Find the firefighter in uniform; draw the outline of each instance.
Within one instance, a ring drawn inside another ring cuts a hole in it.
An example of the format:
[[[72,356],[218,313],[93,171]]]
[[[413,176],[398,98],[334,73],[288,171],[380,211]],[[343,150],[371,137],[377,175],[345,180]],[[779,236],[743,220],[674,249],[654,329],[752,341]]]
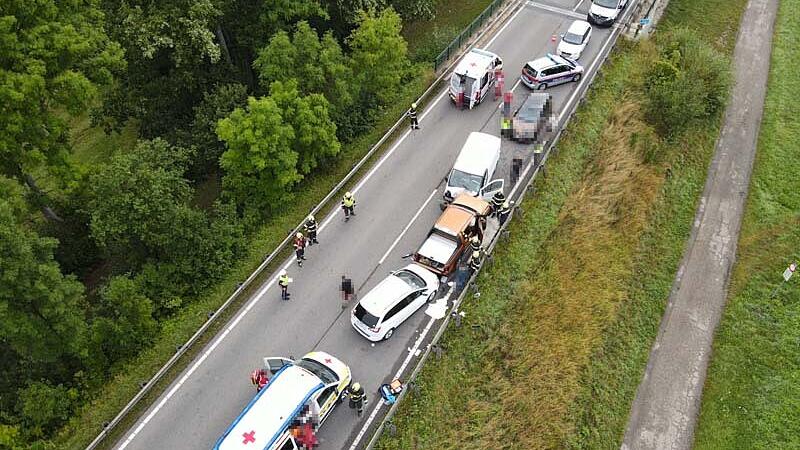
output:
[[[309,215],[304,225],[304,229],[308,237],[308,245],[318,244],[317,235],[317,227],[318,225],[313,215]]]
[[[356,204],[355,198],[351,192],[346,192],[343,197],[341,204],[343,210],[345,214],[345,221],[348,221],[351,215],[354,216],[356,215],[354,208]]]
[[[469,268],[475,272],[479,271],[481,267],[481,252],[477,251],[474,251],[471,256],[469,263]]]
[[[505,222],[509,215],[511,211],[509,202],[505,200],[498,211],[497,215],[499,222],[501,225]]]
[[[419,124],[418,126],[417,111],[417,105],[416,103],[412,103],[410,108],[407,113],[407,114],[410,119],[411,125],[411,130],[420,129]]]
[[[286,270],[282,270],[278,279],[278,283],[281,289],[281,296],[282,300],[289,300],[290,296],[288,290],[288,286],[291,281]]]
[[[356,382],[349,387],[345,390],[346,394],[349,398],[349,407],[352,409],[356,409],[359,417],[363,414],[363,408],[366,401],[365,397],[366,397],[364,389],[361,387],[360,383]]]
[[[293,245],[296,251],[297,262],[299,267],[302,267],[304,259],[306,259],[304,255],[304,251],[306,244],[306,239],[301,232],[297,232],[293,241]]]
[[[472,252],[473,253],[478,252],[482,252],[482,247],[480,238],[476,235],[471,238],[470,243],[470,248]]]
[[[491,215],[496,216],[502,205],[506,200],[505,196],[501,190],[498,190],[493,196],[490,203],[491,203],[492,211]]]

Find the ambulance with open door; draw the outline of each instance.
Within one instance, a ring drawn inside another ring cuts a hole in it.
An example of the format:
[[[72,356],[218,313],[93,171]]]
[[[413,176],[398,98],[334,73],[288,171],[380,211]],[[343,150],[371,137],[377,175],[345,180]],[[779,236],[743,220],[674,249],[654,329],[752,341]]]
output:
[[[265,367],[271,375],[269,381],[255,396],[215,444],[214,450],[262,449],[267,450],[295,450],[301,448],[293,432],[299,415],[313,416],[315,425],[314,430],[328,417],[335,406],[341,402],[342,393],[349,385],[352,379],[350,368],[340,360],[324,352],[312,352],[296,361],[280,357],[270,357],[264,358]]]
[[[450,77],[449,96],[458,106],[472,108],[483,101],[497,81],[496,71],[502,69],[502,59],[494,53],[481,49],[471,49],[458,64]]]

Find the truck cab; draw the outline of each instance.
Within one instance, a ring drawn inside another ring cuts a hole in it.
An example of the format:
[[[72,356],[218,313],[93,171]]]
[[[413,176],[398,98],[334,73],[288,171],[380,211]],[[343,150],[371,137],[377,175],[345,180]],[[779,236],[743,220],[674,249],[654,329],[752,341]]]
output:
[[[469,241],[474,236],[478,236],[482,241],[490,208],[489,202],[465,193],[459,196],[451,203],[447,207],[436,222],[424,241],[413,257],[414,261],[440,276],[449,277],[455,270],[461,257],[469,246]]]

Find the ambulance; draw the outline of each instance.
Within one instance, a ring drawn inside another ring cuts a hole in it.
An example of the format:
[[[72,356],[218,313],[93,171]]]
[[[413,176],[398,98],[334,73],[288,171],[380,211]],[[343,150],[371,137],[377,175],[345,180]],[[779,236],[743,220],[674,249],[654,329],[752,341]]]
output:
[[[459,63],[450,77],[449,96],[457,105],[471,109],[476,105],[482,102],[496,82],[496,71],[502,69],[502,59],[494,53],[481,49],[471,49]]]
[[[300,439],[309,439],[308,434],[313,434],[329,415],[335,406],[341,402],[342,394],[352,380],[350,368],[340,360],[324,352],[310,352],[298,361],[280,357],[264,357],[264,366],[270,374],[270,380],[255,396],[215,444],[214,450],[252,449],[267,450],[295,450],[301,448]]]

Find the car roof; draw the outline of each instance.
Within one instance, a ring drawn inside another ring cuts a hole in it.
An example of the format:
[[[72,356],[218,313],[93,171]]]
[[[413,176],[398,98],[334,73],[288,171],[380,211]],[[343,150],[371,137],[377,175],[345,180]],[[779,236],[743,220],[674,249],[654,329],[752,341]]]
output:
[[[389,275],[365,295],[359,302],[361,306],[374,316],[379,317],[399,299],[415,290],[404,281],[390,273]]]
[[[547,54],[547,55],[528,62],[527,64],[534,69],[538,71],[560,64],[566,64],[571,65],[567,60],[560,56],[553,54]]]
[[[461,75],[466,75],[472,78],[477,79],[481,77],[492,62],[497,56],[493,53],[480,49],[473,49],[465,55],[454,70],[454,73]]]
[[[454,165],[454,169],[476,175],[482,175],[492,161],[500,153],[501,142],[500,138],[487,133],[477,132],[471,132],[464,144]]]
[[[461,193],[450,205],[462,206],[467,208],[475,212],[480,215],[484,215],[488,213],[490,207],[489,203],[482,199],[478,197],[473,196],[466,193]]]
[[[442,231],[449,235],[456,236],[467,227],[475,216],[474,213],[463,208],[450,204],[445,210],[436,222],[434,228]]]
[[[215,445],[213,450],[222,450],[254,448],[268,448],[288,427],[295,416],[312,395],[324,386],[321,380],[315,375],[299,366],[287,365],[276,373],[267,384],[251,401]],[[252,433],[252,437],[255,441],[243,441],[242,435]],[[245,447],[249,442],[256,445]]]
[[[577,34],[581,35],[585,33],[587,29],[591,28],[591,26],[588,22],[581,20],[575,20],[570,26],[568,30],[569,33]]]

